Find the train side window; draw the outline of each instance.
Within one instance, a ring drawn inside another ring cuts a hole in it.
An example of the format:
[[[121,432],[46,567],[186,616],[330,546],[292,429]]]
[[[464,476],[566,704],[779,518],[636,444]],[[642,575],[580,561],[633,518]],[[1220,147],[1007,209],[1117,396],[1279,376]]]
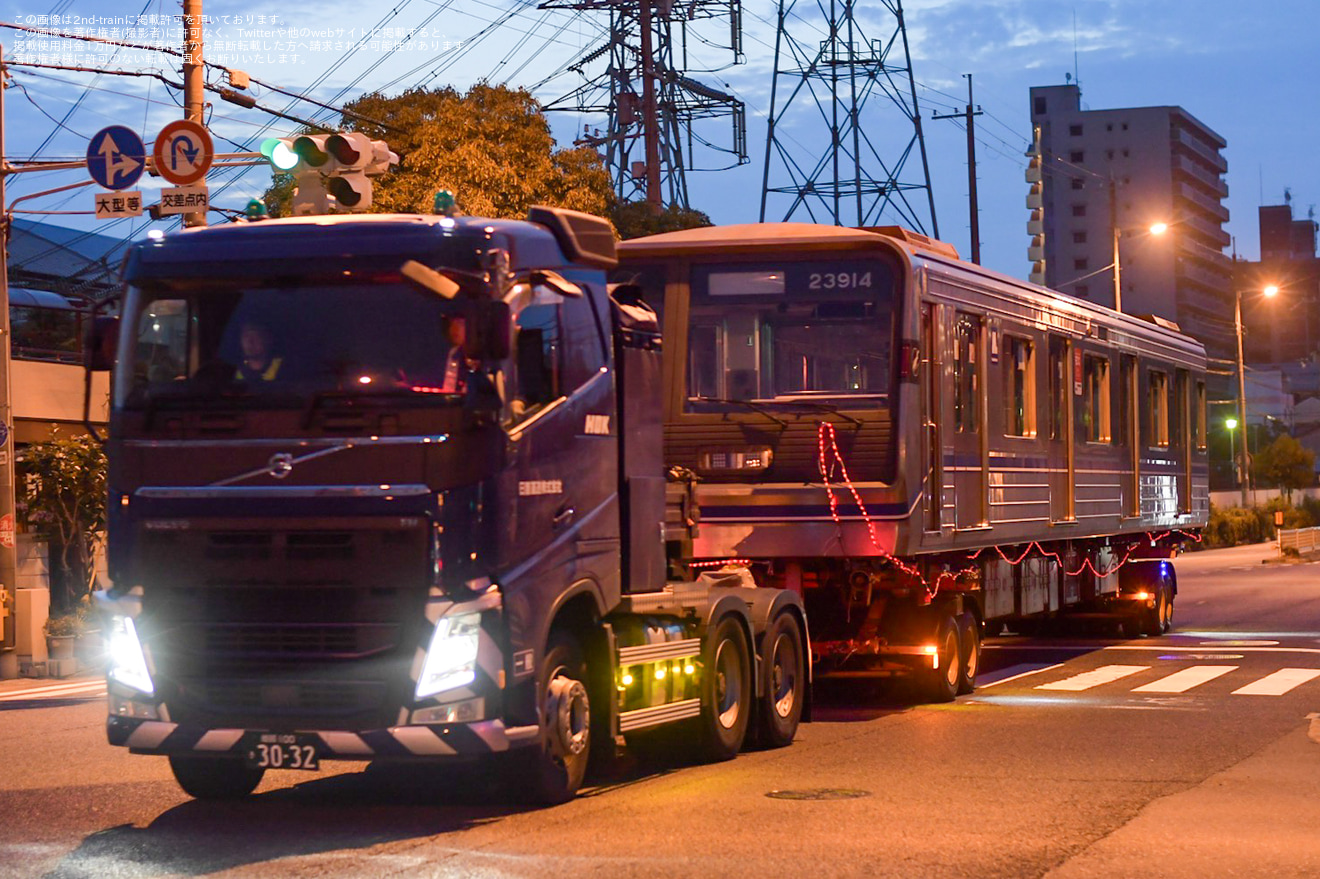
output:
[[[960,433],[977,433],[979,429],[979,363],[981,356],[982,335],[980,318],[969,315],[959,315],[954,340],[954,402],[956,431]]]
[[[1164,448],[1169,447],[1169,398],[1167,373],[1152,370],[1149,374],[1148,395],[1148,412],[1150,428],[1149,444],[1153,447]]]
[[[1184,447],[1188,436],[1189,427],[1188,418],[1190,401],[1188,397],[1189,385],[1187,372],[1180,369],[1176,371],[1174,385],[1173,409],[1171,415],[1172,445],[1181,451]]]
[[[1069,377],[1069,347],[1066,340],[1053,336],[1050,340],[1049,357],[1050,431],[1050,438],[1056,440],[1067,440],[1066,430],[1068,395],[1070,390]]]
[[[1085,403],[1083,413],[1086,441],[1100,443],[1109,443],[1112,439],[1109,362],[1107,358],[1088,355],[1084,357],[1084,383]]]
[[[1193,405],[1194,431],[1196,447],[1200,450],[1207,449],[1207,409],[1206,386],[1204,381],[1197,381],[1195,385],[1195,399]]]
[[[1005,435],[1020,437],[1035,437],[1037,433],[1037,418],[1034,344],[1029,340],[1011,336],[1004,336],[1005,381],[1004,396],[1006,402]]]

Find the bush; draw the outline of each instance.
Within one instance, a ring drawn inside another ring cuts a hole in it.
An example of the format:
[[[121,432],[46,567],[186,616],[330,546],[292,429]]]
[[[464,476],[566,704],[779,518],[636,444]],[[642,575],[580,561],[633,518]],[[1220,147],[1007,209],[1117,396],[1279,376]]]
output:
[[[46,635],[50,637],[75,637],[83,633],[84,626],[82,618],[75,614],[49,617],[46,621],[43,628]]]
[[[1284,512],[1284,529],[1310,528],[1320,522],[1320,501],[1304,498],[1300,507],[1292,507],[1279,497],[1263,505],[1247,508],[1238,507],[1218,508],[1212,505],[1208,524],[1204,533],[1203,548],[1227,547],[1245,544],[1267,542],[1275,539],[1274,515],[1278,511]]]

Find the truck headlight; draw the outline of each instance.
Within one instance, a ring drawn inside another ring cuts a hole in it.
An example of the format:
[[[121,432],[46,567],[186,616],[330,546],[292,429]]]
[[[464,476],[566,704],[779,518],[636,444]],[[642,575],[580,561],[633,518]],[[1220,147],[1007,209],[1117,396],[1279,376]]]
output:
[[[470,684],[475,680],[475,669],[478,652],[481,613],[471,613],[452,617],[441,618],[435,628],[416,687],[415,698],[420,699]]]
[[[109,626],[108,661],[108,675],[111,680],[147,695],[154,694],[154,687],[148,670],[145,656],[132,619],[120,616],[112,617]]]

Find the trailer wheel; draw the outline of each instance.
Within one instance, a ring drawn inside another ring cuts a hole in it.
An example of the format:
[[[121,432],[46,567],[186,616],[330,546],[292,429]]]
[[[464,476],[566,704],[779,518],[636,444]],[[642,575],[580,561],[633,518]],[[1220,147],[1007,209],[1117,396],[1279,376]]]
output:
[[[743,627],[734,616],[726,616],[716,626],[705,647],[701,687],[702,710],[700,719],[703,757],[712,762],[732,759],[742,747],[748,728],[752,697],[751,653]]]
[[[761,660],[763,698],[757,701],[758,713],[758,738],[763,747],[777,748],[789,745],[794,739],[801,717],[805,696],[806,675],[805,654],[801,629],[792,614],[786,612],[778,615],[771,623],[762,640],[763,648]]]
[[[936,666],[922,669],[915,675],[922,700],[933,703],[951,702],[956,696],[963,671],[958,627],[951,615],[941,615],[936,624],[933,641],[938,659]],[[927,657],[923,657],[921,661],[926,662]]]
[[[975,687],[975,679],[979,669],[981,649],[980,627],[974,615],[969,612],[964,612],[955,619],[959,633],[961,659],[960,666],[960,673],[957,685],[957,695],[964,695],[972,693]]]
[[[1141,627],[1142,633],[1148,636],[1158,636],[1164,632],[1164,621],[1168,599],[1168,589],[1161,581],[1156,588],[1155,607],[1146,610],[1141,617]]]
[[[199,800],[225,800],[240,799],[251,794],[260,782],[264,774],[264,769],[248,767],[239,759],[171,755],[169,759],[170,768],[179,786],[189,795]]]
[[[587,667],[579,644],[564,632],[551,635],[538,680],[538,699],[542,709],[540,746],[522,748],[512,752],[507,779],[512,790],[531,802],[550,805],[566,802],[575,796],[585,778],[591,747],[591,712],[587,688]]]

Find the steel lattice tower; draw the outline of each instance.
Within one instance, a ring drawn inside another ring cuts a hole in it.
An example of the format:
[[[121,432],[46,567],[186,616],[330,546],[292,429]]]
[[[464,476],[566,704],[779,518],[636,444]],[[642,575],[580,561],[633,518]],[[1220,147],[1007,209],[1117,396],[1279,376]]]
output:
[[[803,210],[813,221],[862,226],[877,225],[885,214],[923,233],[928,229],[921,219],[928,209],[930,235],[939,235],[901,0],[877,0],[864,9],[868,28],[883,28],[885,39],[868,39],[856,12],[855,0],[815,0],[815,4],[790,0],[780,0],[760,217],[765,222],[771,195],[789,197],[781,218],[787,220]],[[914,149],[920,154],[920,179],[904,176]],[[821,120],[829,141],[819,150],[802,145],[820,141]]]
[[[622,200],[689,207],[686,172],[697,169],[693,157],[698,147],[731,154],[736,165],[748,162],[744,103],[686,76],[688,30],[702,20],[727,19],[728,45],[719,48],[732,52],[735,64],[741,62],[741,0],[548,0],[540,8],[562,8],[585,12],[608,12],[611,24],[606,42],[581,56],[569,69],[587,77],[586,69],[605,59],[605,68],[568,94],[545,105],[547,111],[570,111],[585,115],[604,114],[608,118],[605,131],[584,132],[575,143],[603,149],[617,196]],[[726,118],[733,128],[729,147],[714,144],[702,123]],[[712,40],[703,37],[702,46],[709,46]]]

